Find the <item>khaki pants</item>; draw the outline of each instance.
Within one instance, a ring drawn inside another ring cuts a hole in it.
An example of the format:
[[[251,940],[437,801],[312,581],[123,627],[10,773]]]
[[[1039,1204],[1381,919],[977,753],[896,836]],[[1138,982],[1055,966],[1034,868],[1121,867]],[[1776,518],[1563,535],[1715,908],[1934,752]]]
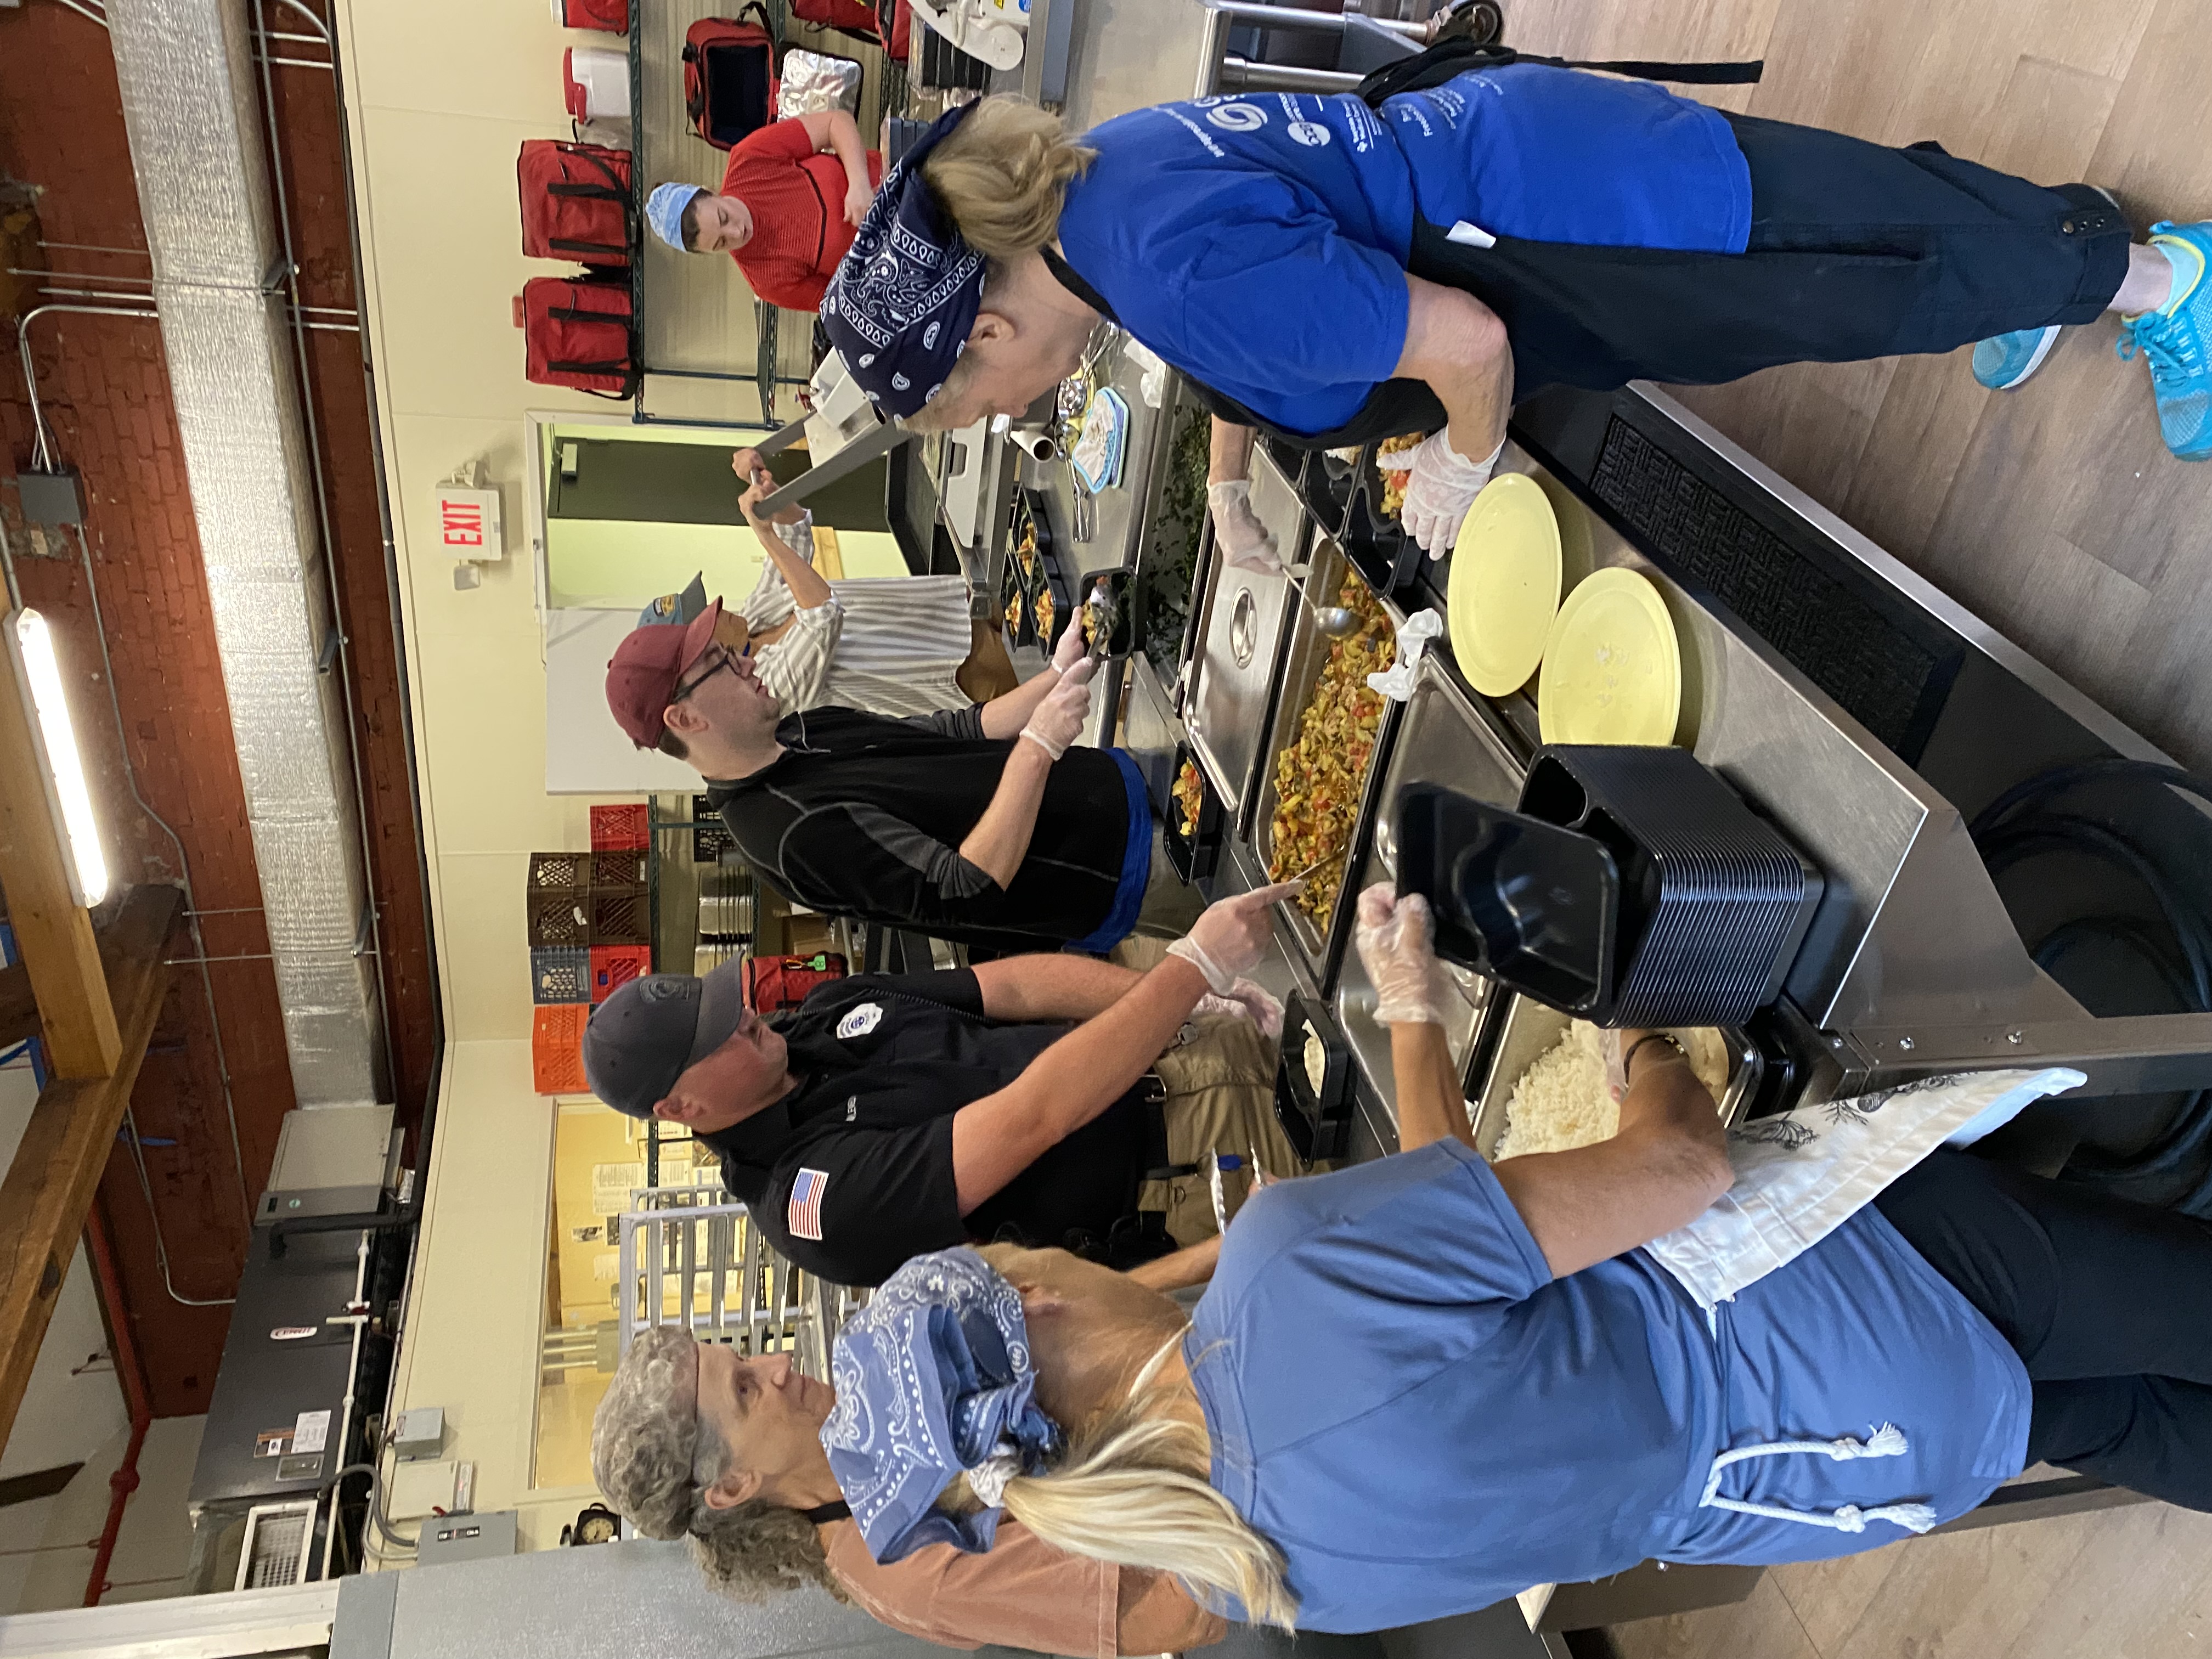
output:
[[[1279,1047],[1244,1018],[1233,1017],[1199,1020],[1186,1029],[1188,1039],[1160,1057],[1154,1068],[1167,1087],[1164,1115],[1170,1165],[1197,1165],[1195,1173],[1147,1182],[1139,1193],[1139,1209],[1164,1212],[1168,1231],[1180,1247],[1200,1243],[1218,1231],[1209,1170],[1217,1155],[1235,1155],[1243,1167],[1221,1173],[1223,1205],[1231,1218],[1255,1188],[1249,1168],[1254,1158],[1270,1178],[1286,1178],[1310,1172],[1300,1161],[1275,1118],[1273,1104]]]

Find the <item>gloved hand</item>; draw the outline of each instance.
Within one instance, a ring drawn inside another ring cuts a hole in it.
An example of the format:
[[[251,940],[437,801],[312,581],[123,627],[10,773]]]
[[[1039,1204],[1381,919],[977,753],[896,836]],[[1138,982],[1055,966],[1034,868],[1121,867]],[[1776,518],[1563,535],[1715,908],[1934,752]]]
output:
[[[1201,998],[1194,1010],[1194,1015],[1210,1017],[1241,1017],[1249,1019],[1263,1036],[1270,1039],[1280,1038],[1285,1014],[1282,1004],[1262,987],[1248,978],[1237,977],[1226,994],[1210,994]]]
[[[1090,683],[1096,664],[1085,660],[1060,677],[1060,683],[1038,703],[1019,735],[1044,749],[1053,761],[1057,762],[1080,734],[1091,710]]]
[[[1213,902],[1204,911],[1188,935],[1168,946],[1168,954],[1180,957],[1200,970],[1214,994],[1229,998],[1236,990],[1238,975],[1257,965],[1273,940],[1269,909],[1272,904],[1295,893],[1301,884],[1285,882]]]
[[[1213,523],[1216,538],[1231,567],[1262,573],[1276,573],[1282,568],[1279,548],[1273,537],[1258,518],[1250,504],[1249,479],[1210,483],[1207,491],[1208,509]]]
[[[1087,650],[1082,623],[1082,614],[1079,607],[1070,617],[1054,650],[1051,666],[1064,677],[1086,657]]]
[[[1398,898],[1389,884],[1376,884],[1361,893],[1357,905],[1354,939],[1359,957],[1376,994],[1376,1024],[1445,1024],[1446,982],[1443,967],[1434,952],[1432,920],[1426,900],[1418,894]]]
[[[1478,493],[1489,480],[1504,448],[1503,441],[1486,460],[1472,463],[1452,447],[1448,428],[1431,434],[1411,453],[1411,471],[1401,514],[1403,527],[1434,560],[1453,547],[1467,513]]]

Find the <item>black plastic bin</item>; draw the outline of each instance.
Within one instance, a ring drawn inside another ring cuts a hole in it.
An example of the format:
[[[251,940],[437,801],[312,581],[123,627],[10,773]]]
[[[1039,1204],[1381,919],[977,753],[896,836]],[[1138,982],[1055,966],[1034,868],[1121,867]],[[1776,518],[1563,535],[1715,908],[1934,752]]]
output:
[[[1398,805],[1401,884],[1427,897],[1436,915],[1439,952],[1551,1006],[1607,1026],[1740,1025],[1777,998],[1824,890],[1823,877],[1786,838],[1689,752],[1674,748],[1556,745],[1538,751],[1514,813],[1434,785],[1408,786]]]

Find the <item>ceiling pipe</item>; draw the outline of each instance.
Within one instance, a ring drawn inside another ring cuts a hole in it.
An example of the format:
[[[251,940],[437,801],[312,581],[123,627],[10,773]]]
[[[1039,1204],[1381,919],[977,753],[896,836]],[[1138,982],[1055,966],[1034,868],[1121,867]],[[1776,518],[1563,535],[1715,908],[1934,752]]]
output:
[[[354,757],[341,678],[322,671],[338,625],[328,583],[311,438],[305,425],[279,210],[274,202],[246,0],[113,0],[106,13],[152,269],[152,283],[203,556],[296,1096],[302,1107],[392,1097],[377,967],[367,944],[370,896],[354,787]]]

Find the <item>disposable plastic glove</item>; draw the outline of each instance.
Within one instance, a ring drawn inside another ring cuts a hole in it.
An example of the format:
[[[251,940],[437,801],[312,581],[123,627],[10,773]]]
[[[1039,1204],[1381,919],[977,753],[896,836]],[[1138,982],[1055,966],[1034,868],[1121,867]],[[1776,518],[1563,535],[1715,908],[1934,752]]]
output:
[[[1089,714],[1091,701],[1089,685],[1096,664],[1085,659],[1061,676],[1060,683],[1036,706],[1019,735],[1044,749],[1053,761],[1057,762],[1079,736]]]
[[[1082,623],[1083,617],[1079,608],[1070,616],[1054,651],[1051,666],[1064,677],[1085,658],[1087,650]]]
[[[1210,483],[1207,491],[1208,510],[1212,520],[1217,541],[1232,567],[1266,574],[1281,570],[1280,551],[1275,539],[1256,515],[1250,504],[1249,479]]]
[[[1214,902],[1204,911],[1188,935],[1168,946],[1168,954],[1180,957],[1199,969],[1216,996],[1229,997],[1235,992],[1238,975],[1258,965],[1274,939],[1269,906],[1298,890],[1301,883],[1284,883],[1264,887]]]
[[[1282,1004],[1262,987],[1248,978],[1237,977],[1225,994],[1207,994],[1196,1006],[1193,1012],[1197,1016],[1239,1017],[1249,1018],[1264,1036],[1272,1039],[1280,1038],[1285,1014]]]
[[[1432,919],[1425,899],[1418,894],[1398,898],[1389,884],[1376,884],[1360,894],[1356,912],[1354,943],[1377,999],[1374,1018],[1378,1024],[1445,1024],[1447,984],[1443,967],[1434,952]]]
[[[1448,429],[1433,434],[1412,452],[1410,474],[1401,514],[1401,524],[1433,560],[1454,546],[1465,516],[1477,495],[1491,477],[1504,447],[1503,441],[1486,460],[1473,463],[1451,447]]]

